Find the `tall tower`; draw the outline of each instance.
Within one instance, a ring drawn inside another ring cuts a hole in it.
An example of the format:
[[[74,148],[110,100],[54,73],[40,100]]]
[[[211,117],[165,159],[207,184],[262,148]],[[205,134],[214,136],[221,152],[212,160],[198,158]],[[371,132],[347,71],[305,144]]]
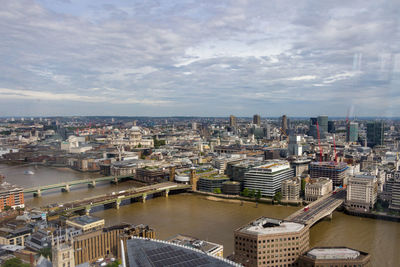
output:
[[[358,123],[352,122],[351,122],[346,125],[347,129],[346,134],[346,141],[349,142],[357,142],[358,140]]]
[[[236,117],[232,115],[230,115],[230,117],[229,121],[230,127],[236,127],[237,125]]]
[[[256,114],[253,116],[253,124],[260,126],[261,122],[261,118],[260,115]]]
[[[169,170],[170,171],[169,174],[169,180],[170,182],[174,182],[175,180],[175,166],[171,166]]]
[[[286,133],[288,129],[288,125],[287,116],[285,115],[283,115],[281,119],[281,126],[282,130]]]
[[[377,122],[368,123],[367,126],[367,143],[368,147],[373,147],[376,145],[383,145],[384,141],[384,123],[381,121],[375,121]]]
[[[197,184],[198,178],[196,174],[196,170],[195,168],[191,168],[190,171],[190,183],[192,186],[192,190],[195,191],[197,190]]]
[[[66,234],[66,239],[65,243],[60,244],[59,239],[57,239],[57,243],[55,245],[53,240],[52,243],[52,262],[54,267],[75,267],[74,250],[73,246],[73,242],[72,240],[68,240],[68,234]]]

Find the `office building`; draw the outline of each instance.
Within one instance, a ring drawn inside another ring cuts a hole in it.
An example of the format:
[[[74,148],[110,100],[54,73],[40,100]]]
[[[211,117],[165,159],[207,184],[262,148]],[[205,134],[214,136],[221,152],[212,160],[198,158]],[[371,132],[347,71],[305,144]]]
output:
[[[287,116],[285,115],[283,115],[281,119],[281,126],[282,130],[286,133],[288,129],[288,123]]]
[[[239,182],[233,181],[227,181],[222,183],[222,192],[223,194],[234,195],[239,195],[241,191],[241,185]]]
[[[295,135],[291,135],[289,138],[288,151],[288,155],[291,156],[301,156],[302,154],[301,136]]]
[[[332,181],[331,179],[327,178],[314,178],[310,179],[310,182],[305,185],[305,201],[311,202],[316,200],[331,192],[333,190]]]
[[[137,225],[137,226],[126,224],[122,224],[87,232],[81,235],[74,237],[73,241],[75,266],[87,262],[92,262],[111,254],[116,258],[121,258],[121,239],[125,241],[133,236],[137,236],[147,238],[155,238],[155,234],[154,230],[144,225]]]
[[[294,178],[286,180],[285,179],[282,183],[281,193],[282,191],[282,198],[283,200],[296,201],[300,199],[301,181],[300,177],[294,177]]]
[[[83,216],[76,217],[66,220],[66,225],[78,229],[82,230],[82,232],[92,231],[93,230],[101,229],[103,228],[105,224],[105,220],[104,219],[91,216],[87,215],[83,215]]]
[[[13,208],[23,208],[25,207],[24,202],[24,197],[23,188],[13,185],[3,181],[4,177],[0,177],[0,182],[2,182],[0,185],[0,213],[2,210],[3,212],[6,207]]]
[[[334,133],[336,132],[335,121],[328,121],[328,133]]]
[[[328,116],[324,115],[322,115],[317,117],[317,121],[319,126],[320,135],[321,133],[325,135],[328,131]]]
[[[281,190],[281,185],[283,181],[289,179],[293,177],[293,170],[290,166],[289,162],[282,160],[272,160],[263,165],[251,168],[248,172],[245,173],[244,182],[244,187],[250,190],[260,191],[262,196],[272,197]]]
[[[367,146],[369,147],[373,147],[377,145],[383,145],[384,143],[384,123],[381,121],[375,121],[377,122],[372,122],[367,124]]]
[[[392,210],[399,211],[400,211],[400,179],[397,175],[397,177],[394,177],[392,182],[391,185],[391,199],[389,208]],[[399,174],[399,172],[396,173]]]
[[[302,224],[271,218],[261,217],[234,231],[234,235],[235,247],[234,246],[235,261],[246,266],[294,266],[299,256],[309,249],[309,228]]]
[[[235,266],[239,267],[241,265],[226,259],[206,253],[198,249],[170,242],[158,240],[135,237],[126,241],[126,256],[127,266],[132,267],[155,266],[185,266],[220,267]]]
[[[349,142],[357,142],[358,140],[358,123],[352,122],[351,122],[346,125],[346,141]]]
[[[368,211],[372,210],[377,200],[378,188],[377,177],[373,175],[365,174],[358,174],[353,177],[350,177],[348,181],[346,202],[346,206],[352,209],[357,210],[364,211]]]
[[[342,186],[346,183],[347,177],[347,171],[348,167],[346,163],[342,162],[336,163],[338,162],[312,162],[309,167],[310,171],[310,174],[311,178],[315,178],[326,177],[331,179],[333,183],[333,186]]]
[[[32,229],[27,227],[28,226],[24,226],[12,227],[6,226],[0,228],[0,245],[12,245],[25,246],[25,241],[27,241],[32,233]]]
[[[230,180],[227,176],[223,175],[213,175],[215,176],[201,177],[200,177],[197,183],[197,187],[199,191],[213,192],[217,189],[218,189],[222,190],[222,186],[224,182],[226,182]]]
[[[229,126],[232,127],[237,127],[237,118],[235,116],[231,115],[230,114],[229,122]]]
[[[223,245],[218,244],[192,237],[179,234],[165,241],[169,242],[183,246],[189,247],[200,250],[208,254],[219,257],[223,258]]]
[[[341,267],[353,267],[351,266],[363,267],[370,266],[370,256],[368,253],[345,247],[316,247],[311,249],[304,254],[299,257],[298,264],[299,267],[330,267],[334,266]]]
[[[260,115],[257,114],[253,116],[253,124],[260,126],[261,123],[261,119]]]

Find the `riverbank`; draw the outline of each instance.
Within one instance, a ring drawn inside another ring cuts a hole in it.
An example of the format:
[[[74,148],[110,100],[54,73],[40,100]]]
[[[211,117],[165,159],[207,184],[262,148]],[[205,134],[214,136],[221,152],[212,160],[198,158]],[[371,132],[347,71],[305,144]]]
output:
[[[191,191],[191,193],[199,195],[208,196],[211,198],[208,200],[219,201],[224,201],[234,203],[239,203],[243,202],[268,204],[273,205],[291,206],[295,206],[298,207],[303,205],[302,201],[287,201],[283,200],[278,202],[279,201],[275,201],[271,198],[261,198],[257,200],[254,198],[245,197],[238,195],[234,195],[218,194],[209,192],[199,191]]]
[[[364,212],[356,211],[345,208],[344,211],[345,214],[353,216],[368,218],[382,220],[390,221],[395,222],[400,222],[400,216],[392,215],[383,213],[373,212]]]

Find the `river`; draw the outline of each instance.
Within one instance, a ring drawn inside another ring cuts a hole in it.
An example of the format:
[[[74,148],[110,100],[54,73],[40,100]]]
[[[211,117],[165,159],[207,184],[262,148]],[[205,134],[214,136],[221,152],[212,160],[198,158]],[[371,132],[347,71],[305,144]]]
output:
[[[188,194],[171,195],[167,198],[161,197],[149,200],[145,203],[139,203],[123,206],[118,210],[114,209],[102,210],[91,215],[104,218],[107,225],[125,222],[136,224],[147,224],[156,230],[157,239],[166,239],[179,233],[192,236],[224,245],[224,255],[227,256],[233,252],[233,231],[243,225],[260,216],[266,216],[278,218],[284,218],[299,208],[261,204],[256,207],[255,203],[246,203],[242,204],[210,200],[203,196]],[[371,253],[372,257],[372,266],[398,266],[400,259],[399,249],[400,245],[400,223],[351,216],[338,212],[334,212],[332,220],[321,221],[311,228],[310,235],[310,246],[346,246]],[[99,176],[96,174],[81,173],[69,169],[40,167],[36,169],[30,167],[36,173],[32,175],[24,175],[25,167],[9,168],[5,165],[0,165],[0,173],[6,175],[6,180],[16,184],[28,187]],[[135,184],[130,182],[124,182],[116,186],[106,183],[90,190],[85,186],[74,188],[68,193],[63,193],[56,191],[46,193],[40,198],[26,197],[26,205],[30,207],[68,201],[108,192],[123,190]]]

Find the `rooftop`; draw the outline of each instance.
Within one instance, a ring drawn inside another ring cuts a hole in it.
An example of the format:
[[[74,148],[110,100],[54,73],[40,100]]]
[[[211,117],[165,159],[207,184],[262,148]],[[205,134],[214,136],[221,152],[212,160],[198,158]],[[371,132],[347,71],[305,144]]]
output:
[[[198,249],[205,252],[210,253],[217,248],[222,247],[221,245],[214,243],[197,239],[193,237],[181,235],[177,235],[166,241],[176,244],[193,248]]]
[[[99,221],[104,220],[104,219],[91,216],[86,215],[82,215],[84,216],[81,216],[69,219],[69,221],[71,221],[75,223],[83,226],[89,224]]]
[[[245,233],[261,235],[272,234],[281,234],[301,231],[305,226],[302,224],[272,218],[262,217],[251,222],[247,225],[238,230]]]
[[[290,168],[290,165],[288,161],[280,160],[273,160],[275,161],[270,161],[266,164],[255,167],[252,169],[265,170],[272,173],[275,172],[276,172]]]
[[[129,261],[129,266],[134,267],[171,266],[169,265],[180,266],[205,266],[203,267],[212,266],[242,266],[240,265],[225,259],[210,255],[201,251],[201,250],[191,248],[165,241],[146,239],[134,237],[133,239],[129,239],[126,243],[127,249],[127,254]]]
[[[359,251],[352,249],[344,247],[322,247],[318,248],[314,248],[307,252],[306,256],[307,256],[314,259],[325,260],[330,260],[335,259],[333,260],[346,259],[355,259],[359,257],[360,257],[361,253]]]

